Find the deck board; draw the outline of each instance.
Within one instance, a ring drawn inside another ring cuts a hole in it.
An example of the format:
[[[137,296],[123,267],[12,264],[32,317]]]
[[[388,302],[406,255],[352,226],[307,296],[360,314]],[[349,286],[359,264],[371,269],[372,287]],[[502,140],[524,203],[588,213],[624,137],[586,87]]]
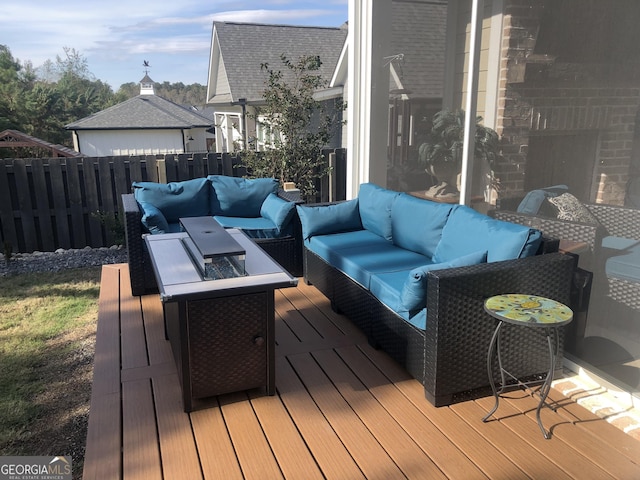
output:
[[[123,466],[128,478],[135,479],[159,478],[161,474],[161,459],[157,443],[146,440],[157,437],[157,433],[150,380],[146,379],[123,383],[122,389],[123,421]]]
[[[252,406],[245,392],[231,394],[220,396],[220,407],[223,415],[237,456],[245,478],[259,480],[266,478],[283,478],[276,459],[263,432]]]
[[[203,473],[205,478],[216,478],[232,480],[241,480],[243,476],[221,411],[218,407],[191,412],[191,416],[194,436],[197,445],[207,446],[198,449]]]
[[[262,396],[254,395],[251,399],[251,403],[258,419],[276,458],[285,478],[304,478],[305,480],[322,479],[322,473],[308,449],[304,441],[288,413],[281,400],[278,396]]]
[[[127,265],[103,266],[99,304],[93,388],[84,469],[84,480],[108,478],[225,479],[317,478],[338,479],[373,478],[580,478],[640,478],[640,443],[553,389],[550,396],[559,403],[557,413],[543,408],[543,424],[552,430],[552,440],[543,440],[535,418],[536,399],[518,392],[503,400],[491,422],[480,421],[493,402],[492,397],[436,409],[425,399],[423,387],[387,355],[370,347],[362,333],[345,317],[332,311],[328,300],[312,286],[303,284],[276,292],[276,396],[264,396],[260,389],[219,396],[199,403],[199,409],[189,414],[183,412],[180,385],[169,343],[165,340],[162,307],[158,295],[131,296]]]

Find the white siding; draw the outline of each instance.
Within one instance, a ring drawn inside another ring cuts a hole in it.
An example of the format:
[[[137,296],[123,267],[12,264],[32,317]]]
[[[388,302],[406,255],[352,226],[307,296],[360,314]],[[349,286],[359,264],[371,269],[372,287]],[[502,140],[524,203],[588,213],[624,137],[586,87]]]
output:
[[[97,131],[78,131],[80,152],[88,156],[133,155],[179,153],[184,153],[183,135],[181,130],[113,130]]]

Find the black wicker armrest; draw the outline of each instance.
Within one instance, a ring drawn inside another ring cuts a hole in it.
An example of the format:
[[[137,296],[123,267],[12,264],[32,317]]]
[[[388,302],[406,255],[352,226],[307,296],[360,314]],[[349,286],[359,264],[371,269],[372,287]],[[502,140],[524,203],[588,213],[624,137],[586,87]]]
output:
[[[484,311],[484,301],[491,296],[508,293],[521,293],[544,296],[569,305],[571,284],[576,265],[575,257],[558,253],[551,253],[522,259],[488,263],[466,267],[428,272],[427,305],[427,318],[425,334],[425,388],[437,398],[446,393],[459,391],[459,387],[481,387],[487,384],[486,358],[488,346],[496,324]],[[512,343],[508,354],[510,365],[516,372],[527,374],[548,369],[548,359],[544,354],[539,358],[530,352],[533,347],[544,353],[545,349],[535,345],[531,346],[525,337],[521,343]]]
[[[145,293],[145,254],[142,236],[143,232],[142,215],[137,202],[133,194],[122,194],[122,201],[125,219],[125,236],[130,274],[132,291],[133,295],[141,295]]]
[[[618,206],[599,204],[586,204],[587,208],[595,215],[606,231],[606,235],[640,240],[640,209]]]
[[[528,226],[540,230],[544,235],[562,240],[581,242],[587,243],[592,253],[601,239],[604,232],[601,226],[585,223],[551,218],[510,211],[500,210],[495,210],[488,212],[491,216],[497,219]]]

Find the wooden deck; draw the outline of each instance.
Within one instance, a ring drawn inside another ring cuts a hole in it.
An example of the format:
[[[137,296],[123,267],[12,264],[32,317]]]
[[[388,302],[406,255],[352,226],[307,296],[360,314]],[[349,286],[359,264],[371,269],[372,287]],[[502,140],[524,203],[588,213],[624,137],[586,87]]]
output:
[[[535,419],[535,399],[518,392],[500,405],[496,421],[482,423],[481,418],[492,403],[492,397],[436,409],[425,400],[422,386],[383,353],[369,348],[363,335],[344,317],[333,313],[322,293],[300,281],[299,287],[276,291],[277,395],[269,397],[253,391],[214,397],[210,407],[187,414],[182,411],[180,388],[169,344],[164,338],[162,310],[158,295],[131,297],[127,265],[103,266],[97,332],[94,378],[83,479],[151,478],[182,479],[313,479],[388,479],[407,478],[430,479],[521,478],[640,479],[640,443],[552,389],[551,396],[560,403],[559,411],[543,410],[543,422],[552,432],[552,438],[544,441]]]

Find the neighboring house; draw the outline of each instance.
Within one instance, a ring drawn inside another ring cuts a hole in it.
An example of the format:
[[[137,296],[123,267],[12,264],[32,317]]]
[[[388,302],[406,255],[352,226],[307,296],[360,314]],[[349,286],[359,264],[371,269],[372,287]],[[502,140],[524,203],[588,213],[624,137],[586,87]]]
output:
[[[213,121],[194,110],[183,107],[154,94],[153,82],[146,74],[141,83],[140,95],[67,125],[64,127],[72,132],[75,149],[86,156],[103,156],[159,154],[178,154],[192,152],[207,152],[208,129],[212,127]]]
[[[263,104],[263,93],[266,88],[267,73],[261,69],[261,65],[268,64],[270,68],[281,71],[286,76],[286,69],[279,58],[283,54],[293,62],[306,55],[319,55],[323,64],[318,73],[329,82],[333,76],[347,36],[346,25],[340,28],[312,27],[222,22],[214,22],[210,56],[207,95],[207,105],[215,109],[216,150],[220,152],[230,152],[242,147],[244,140],[255,140],[259,149],[263,133],[253,118],[255,107]],[[329,101],[343,96],[343,86],[339,86],[318,92],[317,99]],[[343,146],[340,138],[334,140],[334,147]]]

